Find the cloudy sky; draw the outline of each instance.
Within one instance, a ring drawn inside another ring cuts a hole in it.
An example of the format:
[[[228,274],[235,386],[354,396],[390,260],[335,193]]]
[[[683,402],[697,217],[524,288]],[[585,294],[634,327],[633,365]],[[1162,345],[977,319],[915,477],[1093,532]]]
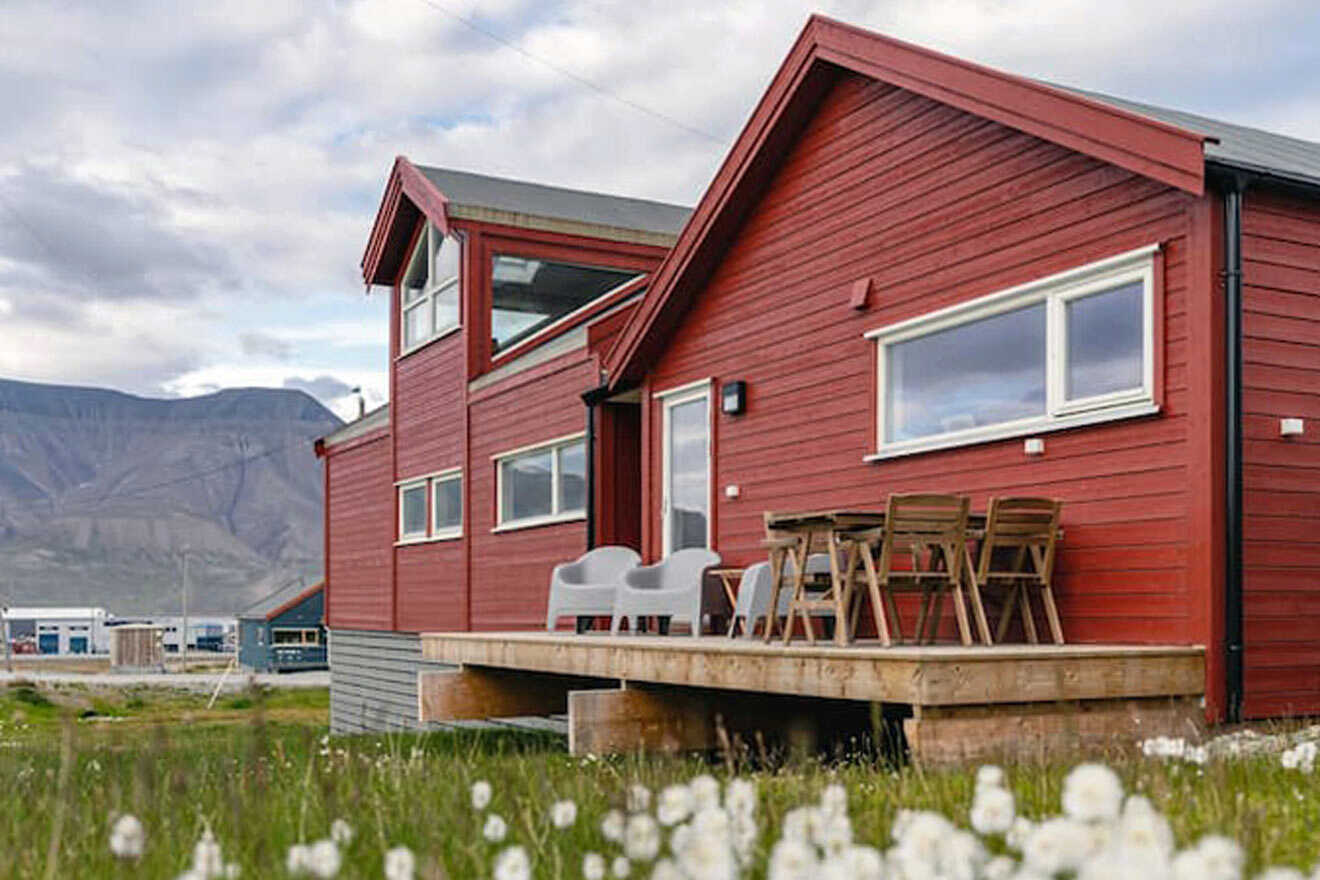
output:
[[[392,158],[398,153],[431,164],[692,204],[811,10],[1006,69],[1320,140],[1320,8],[1311,0],[1023,0],[748,0],[656,0],[536,2],[520,0],[256,0],[252,2],[5,0],[0,31],[0,377],[107,386],[154,396],[189,395],[241,384],[305,388],[344,414],[352,410],[347,388],[361,385],[373,405],[385,397],[385,299],[364,294],[357,266]]]

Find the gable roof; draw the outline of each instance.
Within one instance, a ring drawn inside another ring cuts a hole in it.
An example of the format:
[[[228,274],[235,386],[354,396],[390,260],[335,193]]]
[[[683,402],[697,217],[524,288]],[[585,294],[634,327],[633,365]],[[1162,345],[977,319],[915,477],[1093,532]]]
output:
[[[1210,137],[1203,148],[1206,161],[1311,186],[1320,186],[1320,143],[1313,142],[1210,118],[1196,114],[1069,87],[1060,87],[1067,91],[1141,115],[1173,125],[1202,132]]]
[[[271,620],[324,590],[324,582],[319,582],[309,587],[305,587],[302,579],[295,579],[285,584],[237,614],[238,619],[252,619]]]
[[[671,246],[691,213],[691,208],[662,202],[566,188],[437,167],[416,165],[400,155],[395,162],[361,263],[366,284],[392,283],[404,258],[404,252],[420,213],[447,231],[453,218],[665,247]]]
[[[1016,129],[1197,195],[1204,191],[1205,168],[1204,133],[1078,93],[995,70],[813,14],[738,137],[669,254],[655,274],[652,285],[610,351],[605,364],[612,388],[636,382],[681,318],[702,280],[713,268],[741,222],[823,95],[845,71],[879,80]]]

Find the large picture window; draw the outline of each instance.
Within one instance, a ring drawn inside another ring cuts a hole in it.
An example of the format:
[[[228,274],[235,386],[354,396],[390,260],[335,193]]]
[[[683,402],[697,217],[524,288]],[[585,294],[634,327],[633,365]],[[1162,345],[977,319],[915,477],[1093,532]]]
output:
[[[1154,260],[1155,245],[865,334],[877,343],[877,451],[870,459],[996,439],[1154,412]]]
[[[585,445],[581,434],[548,443],[503,454],[495,458],[498,496],[497,528],[513,528],[581,518],[586,514],[586,474]]]
[[[638,276],[637,271],[566,263],[534,258],[497,254],[492,261],[492,305],[491,326],[493,352],[498,353],[509,348]]]
[[[459,326],[460,320],[459,284],[461,243],[456,237],[443,235],[438,228],[428,222],[418,239],[400,287],[401,329],[401,347],[404,353],[413,350]]]
[[[399,504],[399,542],[404,543],[451,539],[462,536],[462,472],[458,467],[435,474],[413,478],[398,484]]]

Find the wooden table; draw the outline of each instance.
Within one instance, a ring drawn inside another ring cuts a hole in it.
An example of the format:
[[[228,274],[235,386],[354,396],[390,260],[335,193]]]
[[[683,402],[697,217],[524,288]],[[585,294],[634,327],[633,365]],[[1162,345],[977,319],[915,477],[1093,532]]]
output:
[[[709,572],[720,580],[730,604],[731,609],[736,608],[737,594],[737,585],[746,569],[730,567],[710,569]]]
[[[816,639],[809,612],[816,610],[833,611],[835,616],[834,641],[840,645],[849,645],[848,608],[852,601],[851,585],[847,583],[846,573],[840,570],[839,553],[842,538],[849,533],[885,528],[886,511],[873,509],[836,509],[789,513],[768,513],[765,522],[768,533],[782,533],[783,537],[767,539],[774,588],[766,628],[766,643],[773,638],[783,568],[790,556],[794,561],[793,598],[784,624],[783,639],[786,645],[791,639],[795,614],[800,615],[808,642],[814,644]],[[822,539],[829,557],[831,586],[822,599],[806,600],[804,593],[806,563],[816,541]],[[972,514],[968,519],[968,533],[985,532],[986,514]]]

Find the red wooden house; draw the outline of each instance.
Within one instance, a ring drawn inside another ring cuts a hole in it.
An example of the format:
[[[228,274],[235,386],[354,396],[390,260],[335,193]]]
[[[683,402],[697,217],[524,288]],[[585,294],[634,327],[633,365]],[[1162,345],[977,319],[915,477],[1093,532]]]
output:
[[[338,729],[353,727],[346,713],[398,719],[412,710],[408,696],[373,696],[372,669],[416,670],[415,632],[531,628],[542,620],[549,567],[595,543],[633,543],[649,559],[686,545],[707,544],[735,564],[757,559],[763,510],[879,505],[890,491],[957,491],[973,495],[1044,494],[1063,499],[1066,534],[1055,585],[1070,641],[1205,645],[1207,710],[1213,719],[1320,712],[1320,359],[1320,146],[1195,116],[1040,84],[813,16],[688,220],[681,209],[642,203],[627,217],[600,218],[605,201],[548,212],[525,185],[502,182],[510,201],[482,209],[441,173],[397,162],[363,263],[367,283],[394,285],[391,407],[326,438],[328,605]],[[504,347],[491,319],[493,254],[516,253],[630,273],[565,318]],[[504,529],[501,476],[511,452],[582,435],[583,465],[552,465],[582,475],[582,516],[565,526],[552,509],[535,529]],[[422,228],[462,237],[459,330],[406,354],[410,256]],[[427,478],[429,527],[439,506],[462,509],[460,540],[434,531],[417,547],[399,533],[413,487]],[[441,500],[449,474],[461,474],[461,485]]]

